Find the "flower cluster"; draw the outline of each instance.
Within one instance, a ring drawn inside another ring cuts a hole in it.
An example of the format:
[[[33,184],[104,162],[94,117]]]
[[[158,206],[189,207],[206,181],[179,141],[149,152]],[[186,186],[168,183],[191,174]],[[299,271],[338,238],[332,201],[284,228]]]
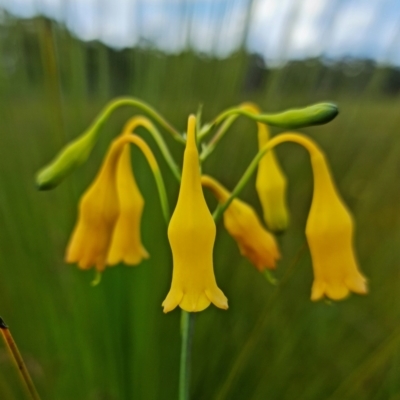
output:
[[[127,99],[125,103],[120,99],[118,105],[135,105],[145,110],[180,143],[185,145],[182,169],[177,166],[157,128],[149,119],[141,116],[130,120],[119,137],[113,141],[97,176],[80,201],[78,220],[67,247],[66,258],[67,263],[77,263],[82,270],[94,267],[101,273],[105,268],[122,262],[129,265],[136,265],[149,256],[141,241],[140,225],[144,202],[132,172],[130,144],[138,146],[145,156],[156,181],[164,216],[168,225],[168,236],[173,258],[173,267],[171,288],[163,303],[164,312],[168,312],[179,306],[189,312],[202,311],[212,303],[223,310],[228,308],[227,298],[218,286],[214,275],[213,252],[216,230],[216,222],[222,215],[225,228],[236,242],[242,255],[260,271],[275,268],[281,254],[273,234],[265,227],[252,206],[239,199],[238,195],[253,173],[257,170],[256,188],[263,211],[266,226],[273,232],[283,232],[289,225],[289,215],[286,202],[287,180],[273,151],[276,145],[289,141],[295,142],[305,147],[310,155],[314,179],[313,197],[305,231],[311,254],[315,280],[311,292],[311,300],[319,300],[325,296],[334,300],[345,298],[350,291],[361,294],[367,293],[366,279],[359,271],[352,243],[354,231],[353,221],[334,184],[325,156],[315,143],[305,136],[295,133],[282,133],[270,139],[268,124],[285,128],[295,128],[328,122],[337,115],[337,108],[330,104],[322,104],[276,114],[262,114],[257,106],[246,103],[222,113],[211,122],[202,126],[195,116],[189,116],[186,134],[184,137],[154,110],[136,99]],[[231,193],[211,176],[201,175],[201,162],[210,155],[235,118],[241,114],[257,122],[259,151]],[[52,163],[39,172],[37,179],[39,188],[48,189],[57,185],[69,173],[87,159],[97,139],[98,130],[117,103],[112,103],[85,133],[62,151]],[[139,125],[145,127],[154,138],[171,171],[181,185],[174,212],[170,218],[167,194],[157,162],[147,143],[134,132]],[[219,204],[213,216],[204,198],[203,187],[210,189]],[[224,122],[209,143],[204,145],[199,155],[198,145],[220,122]]]

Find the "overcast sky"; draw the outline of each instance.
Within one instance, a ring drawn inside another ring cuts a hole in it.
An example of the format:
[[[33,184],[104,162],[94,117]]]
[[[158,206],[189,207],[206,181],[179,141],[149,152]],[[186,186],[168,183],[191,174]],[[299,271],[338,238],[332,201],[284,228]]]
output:
[[[317,56],[332,58],[353,57],[374,58],[379,62],[400,65],[400,0],[191,0],[0,0],[0,6],[18,16],[27,18],[41,13],[62,22],[76,35],[85,40],[99,39],[108,45],[119,48],[129,47],[141,42],[150,44],[169,52],[178,52],[188,45],[200,52],[222,56],[228,55],[245,41],[249,50],[260,53],[270,63],[288,59],[298,59]],[[248,19],[249,29],[245,28]]]

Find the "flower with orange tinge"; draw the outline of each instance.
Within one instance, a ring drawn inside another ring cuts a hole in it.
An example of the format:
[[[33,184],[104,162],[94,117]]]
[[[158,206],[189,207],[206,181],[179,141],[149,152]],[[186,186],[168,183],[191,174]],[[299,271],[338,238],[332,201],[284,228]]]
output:
[[[354,226],[352,217],[339,195],[332,180],[325,158],[321,152],[313,151],[311,157],[314,179],[314,189],[312,202],[306,226],[306,234],[311,254],[314,272],[314,280],[312,288],[311,298],[314,302],[326,296],[334,300],[339,300],[347,297],[350,291],[360,294],[366,294],[368,291],[365,277],[359,271],[353,248],[353,240]]]
[[[67,263],[77,263],[80,268],[84,269],[88,269],[94,266],[100,272],[105,269],[109,247],[111,242],[112,234],[120,212],[116,182],[116,173],[118,162],[122,149],[121,143],[114,140],[107,154],[100,170],[97,176],[92,184],[83,196],[80,202],[79,209],[79,217],[68,245],[65,258]]]
[[[128,265],[138,265],[143,259],[147,259],[149,256],[141,241],[140,226],[144,203],[143,198],[138,188],[132,170],[131,161],[130,144],[124,145],[124,147],[118,163],[117,176],[117,188],[120,211],[117,222],[114,228],[111,245],[108,253],[107,264],[112,265],[122,262]]]
[[[274,269],[276,266],[276,262],[280,257],[280,255],[277,244],[274,238],[262,225],[254,209],[246,203],[236,198],[231,203],[225,211],[223,215],[224,221],[224,226],[237,243],[241,254],[249,259],[250,261],[260,272],[266,269]],[[201,178],[202,185],[210,189],[221,204],[225,203],[231,194],[219,183],[213,178],[204,175]]]
[[[209,306],[211,302],[221,309],[228,309],[227,299],[216,283],[213,268],[213,249],[216,233],[215,224],[205,201],[200,180],[200,168],[198,151],[196,145],[196,120],[194,116],[190,116],[188,121],[187,140],[184,156],[182,172],[182,179],[177,203],[168,228],[168,234],[173,256],[173,273],[170,291],[163,303],[165,314],[179,305],[183,310],[190,312],[202,311]]]

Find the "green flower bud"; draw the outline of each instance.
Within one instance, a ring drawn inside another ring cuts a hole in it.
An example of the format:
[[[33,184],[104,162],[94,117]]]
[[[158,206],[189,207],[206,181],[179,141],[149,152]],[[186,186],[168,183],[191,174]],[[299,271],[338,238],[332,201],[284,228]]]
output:
[[[86,161],[96,141],[96,134],[95,136],[91,130],[70,143],[65,147],[61,151],[50,164],[47,165],[38,172],[36,176],[36,185],[39,190],[49,190],[55,188],[68,175],[77,167]]]
[[[252,117],[255,121],[266,123],[272,126],[280,127],[288,129],[296,129],[315,125],[319,125],[327,123],[334,119],[339,113],[338,107],[334,104],[330,103],[320,103],[300,109],[295,109],[289,110],[276,114],[259,114]]]

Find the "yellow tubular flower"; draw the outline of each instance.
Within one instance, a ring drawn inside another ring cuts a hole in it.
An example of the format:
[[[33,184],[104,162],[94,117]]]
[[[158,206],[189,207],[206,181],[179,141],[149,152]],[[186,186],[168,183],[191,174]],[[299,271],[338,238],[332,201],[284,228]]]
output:
[[[238,244],[241,254],[249,259],[256,267],[261,272],[267,268],[274,269],[280,256],[277,244],[273,236],[267,231],[263,227],[256,213],[252,207],[239,199],[234,199],[224,213],[224,224],[226,229]],[[215,180],[208,176],[201,176],[201,184],[211,189],[213,193],[220,203],[225,203],[231,194],[220,184]]]
[[[286,203],[286,195],[287,181],[283,172],[273,151],[269,151],[262,159],[259,163],[256,181],[256,189],[263,209],[264,219],[270,229],[275,232],[280,232],[285,230],[289,223],[289,214]],[[265,124],[257,123],[258,127],[258,140],[260,149],[268,142],[269,138],[268,128]]]
[[[256,189],[263,209],[264,219],[269,229],[275,232],[281,232],[285,230],[289,223],[289,213],[287,208],[286,199],[287,180],[279,164],[274,151],[268,151],[259,163],[256,181]],[[270,137],[268,126],[259,122],[257,123],[258,131],[258,142],[260,150],[267,143]],[[249,103],[244,103],[241,108],[253,113],[259,114],[260,110],[255,104]]]
[[[183,163],[182,178],[178,200],[168,228],[168,235],[173,255],[173,274],[171,288],[163,304],[165,314],[179,305],[183,310],[191,312],[201,311],[208,307],[212,301],[218,308],[228,309],[227,299],[216,283],[213,268],[213,249],[216,233],[215,224],[205,201],[200,180],[200,174],[199,157],[196,145],[196,136],[195,132],[196,120],[191,114],[188,121],[187,140]]]
[[[359,271],[353,248],[353,237],[354,229],[352,216],[340,197],[333,181],[324,155],[311,140],[302,135],[288,133],[280,135],[270,141],[267,147],[272,147],[285,141],[294,141],[306,147],[310,154],[314,178],[314,186],[312,202],[306,226],[306,234],[311,254],[314,273],[314,280],[312,288],[311,299],[315,301],[320,299],[325,295],[334,300],[344,299],[350,291],[360,294],[366,294],[368,290],[365,277]]]
[[[108,255],[107,264],[114,265],[120,262],[130,265],[137,265],[144,259],[150,257],[141,242],[140,229],[140,225],[144,202],[143,198],[137,186],[133,173],[131,165],[130,144],[125,145],[119,160],[117,174],[117,187],[120,210],[119,216],[115,226],[111,244]]]
[[[306,234],[312,257],[314,270],[314,282],[312,288],[311,299],[315,301],[320,299],[325,295],[334,300],[344,299],[351,291],[361,294],[367,294],[366,279],[358,270],[352,243],[354,230],[352,217],[337,192],[329,172],[324,156],[320,154],[312,154],[311,159],[314,177],[314,190],[312,203],[306,226]]]
[[[115,179],[118,160],[122,150],[121,142],[114,141],[111,146],[100,170],[97,176],[92,184],[83,196],[80,202],[79,209],[79,217],[66,251],[66,262],[71,263],[78,263],[79,267],[83,269],[88,269],[95,266],[98,271],[104,271],[113,230],[119,215],[119,204],[116,184]]]

